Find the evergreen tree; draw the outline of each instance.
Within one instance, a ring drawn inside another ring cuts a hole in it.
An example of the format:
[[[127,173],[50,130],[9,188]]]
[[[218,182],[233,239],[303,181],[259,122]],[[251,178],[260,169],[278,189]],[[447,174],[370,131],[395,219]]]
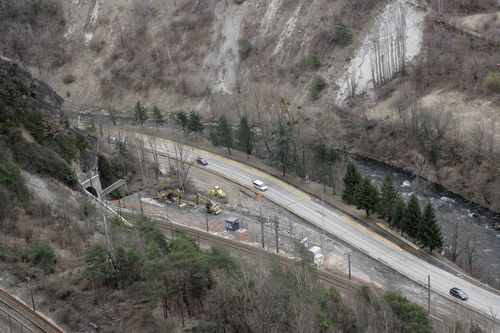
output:
[[[423,243],[424,247],[428,247],[431,252],[435,249],[443,247],[443,240],[440,227],[437,222],[437,221],[434,209],[430,203],[427,203],[424,209],[422,220],[422,227],[420,233],[419,240]]]
[[[159,127],[164,125],[165,121],[164,115],[161,112],[158,107],[158,106],[154,105],[152,109],[153,117],[155,123],[158,130],[159,130]]]
[[[332,169],[334,163],[338,161],[339,158],[337,152],[333,149],[328,147],[322,138],[313,144],[313,170],[315,175],[318,179],[324,186],[331,183]]]
[[[404,224],[403,222],[404,230],[410,237],[412,237],[414,242],[416,242],[416,239],[419,235],[419,229],[421,228],[422,216],[420,206],[417,198],[415,194],[413,194],[408,202],[405,212],[404,217]]]
[[[202,132],[204,127],[201,119],[201,115],[195,111],[194,110],[190,112],[188,120],[188,128],[190,131],[195,133],[195,137],[197,138],[197,134]]]
[[[393,212],[397,196],[398,196],[396,188],[394,184],[393,178],[389,175],[387,175],[384,180],[381,187],[380,192],[380,199],[378,207],[378,212],[380,217],[390,222],[392,218],[392,212]]]
[[[148,120],[148,117],[146,108],[142,106],[140,102],[138,101],[134,109],[134,119],[140,123],[142,128],[144,127],[144,123]]]
[[[212,142],[215,146],[224,145],[228,150],[229,154],[231,154],[231,148],[233,148],[233,144],[234,138],[233,131],[231,126],[224,115],[219,118],[217,123],[215,131],[211,137]]]
[[[393,227],[401,231],[401,233],[403,232],[404,228],[404,216],[406,209],[406,204],[404,200],[400,197],[398,195],[395,200],[395,202],[392,213],[391,214],[392,218],[390,222],[392,227]]]
[[[350,161],[347,166],[346,174],[343,179],[344,185],[344,189],[342,197],[344,201],[350,204],[354,204],[354,196],[356,189],[357,185],[361,182],[362,178],[361,174],[358,170],[354,162]]]
[[[108,255],[106,251],[101,245],[96,245],[87,249],[85,255],[85,264],[86,268],[85,275],[88,280],[90,280],[94,292],[96,287],[103,283],[105,279],[108,275],[109,270],[108,259]]]
[[[185,135],[186,131],[189,121],[188,115],[183,111],[179,111],[174,114],[174,122],[180,126],[181,126]]]
[[[147,254],[146,259],[144,262],[144,270],[143,272],[145,281],[141,284],[149,300],[149,311],[153,311],[156,307],[159,301],[161,300],[163,310],[164,318],[167,318],[167,299],[169,292],[167,288],[167,283],[170,272],[170,269],[161,255],[160,247],[154,242],[149,242],[147,249]]]
[[[283,177],[285,177],[287,169],[290,167],[293,161],[292,144],[292,140],[293,140],[291,132],[289,128],[284,120],[280,119],[278,123],[276,142],[271,152],[271,162],[275,165],[282,169]]]
[[[369,177],[363,177],[360,183],[356,187],[354,195],[354,202],[356,205],[357,209],[361,209],[365,210],[367,217],[376,211],[377,206],[379,198],[379,193],[377,187],[373,185]]]
[[[247,154],[247,159],[251,155],[254,145],[254,134],[251,128],[246,115],[244,115],[240,118],[240,122],[237,134],[238,143],[241,150]]]

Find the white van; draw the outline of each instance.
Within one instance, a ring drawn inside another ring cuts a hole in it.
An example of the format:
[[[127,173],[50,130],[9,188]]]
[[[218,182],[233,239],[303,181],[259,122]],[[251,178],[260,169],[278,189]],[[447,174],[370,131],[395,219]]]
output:
[[[253,180],[253,186],[257,189],[261,191],[266,191],[268,189],[267,185],[263,182],[259,180]]]

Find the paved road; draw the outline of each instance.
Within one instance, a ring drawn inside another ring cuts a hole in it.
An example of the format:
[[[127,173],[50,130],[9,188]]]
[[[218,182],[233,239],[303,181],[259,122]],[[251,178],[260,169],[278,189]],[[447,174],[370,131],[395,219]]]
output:
[[[208,161],[208,165],[204,167],[242,185],[252,187],[252,179],[258,179],[268,183],[269,189],[263,195],[313,224],[325,230],[372,257],[379,260],[399,272],[415,281],[423,284],[427,284],[427,276],[431,275],[431,289],[435,292],[448,297],[450,288],[455,286],[461,288],[470,296],[466,302],[457,301],[486,315],[493,317],[500,323],[500,296],[439,268],[403,250],[397,245],[361,225],[348,216],[330,207],[326,207],[316,200],[305,193],[286,183],[261,171],[243,164],[206,151],[193,148],[192,158],[202,156]],[[174,143],[157,138],[157,152],[175,157]],[[145,143],[148,141],[144,135]]]

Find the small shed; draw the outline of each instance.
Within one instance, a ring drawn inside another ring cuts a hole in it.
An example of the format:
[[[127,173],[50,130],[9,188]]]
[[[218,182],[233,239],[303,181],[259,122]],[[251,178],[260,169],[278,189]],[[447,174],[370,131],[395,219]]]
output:
[[[225,220],[226,224],[226,230],[231,231],[235,231],[239,229],[240,228],[240,224],[241,222],[239,218],[235,217],[230,217]]]

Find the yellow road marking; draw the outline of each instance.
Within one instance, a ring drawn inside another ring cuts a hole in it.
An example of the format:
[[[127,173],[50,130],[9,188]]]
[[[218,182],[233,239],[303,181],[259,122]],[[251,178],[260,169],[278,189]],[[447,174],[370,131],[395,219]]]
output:
[[[402,240],[416,250],[420,250],[420,248],[412,242],[408,241],[404,239],[402,239]],[[395,234],[391,229],[387,228],[384,224],[380,223],[377,223],[378,226],[387,231],[391,233],[391,234]],[[397,236],[396,234],[395,236]]]
[[[292,186],[284,182],[257,169],[248,166],[244,164],[218,155],[207,151],[192,147],[192,150],[200,154],[207,155],[211,157],[225,162],[250,173],[253,173],[266,180],[290,191],[297,195],[306,200],[310,200],[312,198],[306,194]],[[166,139],[162,139],[164,143],[171,144],[175,144],[175,142]],[[149,136],[138,134],[143,137],[148,137]]]
[[[374,237],[384,242],[393,248],[399,251],[403,250],[397,245],[381,236],[358,223],[348,216],[342,214],[341,219],[359,229],[364,231],[368,233]]]
[[[207,155],[215,159],[221,160],[238,168],[254,174],[256,174],[263,178],[284,188],[285,188],[306,200],[310,200],[310,197],[292,186],[276,178],[268,175],[261,171],[224,157],[215,154],[210,152],[193,147],[191,147],[193,151],[199,154]],[[340,218],[344,221],[350,224],[356,228],[363,231],[380,240],[398,251],[403,251],[400,247],[388,240],[365,227],[345,215],[341,215]],[[313,210],[307,207],[303,206],[309,213],[324,221],[329,219],[325,216],[321,216]],[[298,214],[311,223],[318,226],[323,227],[319,222],[314,222],[302,214]],[[165,139],[160,139],[167,144],[175,144],[175,142]],[[293,213],[296,213],[289,207],[285,204],[285,208]],[[149,137],[147,135],[137,134],[142,137]],[[286,197],[291,200],[290,198],[283,194],[280,194]],[[300,202],[299,205],[303,205]],[[276,200],[271,200],[276,202]]]

